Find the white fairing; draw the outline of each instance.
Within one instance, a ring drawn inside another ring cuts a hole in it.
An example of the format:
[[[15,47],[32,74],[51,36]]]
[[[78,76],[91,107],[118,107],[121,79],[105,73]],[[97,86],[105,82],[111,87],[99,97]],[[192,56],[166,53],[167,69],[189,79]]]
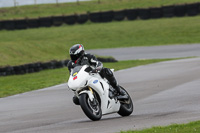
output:
[[[85,86],[87,80],[86,80],[89,76],[89,74],[88,73],[84,71],[87,66],[85,66],[87,65],[83,66],[81,70],[80,70],[78,74],[74,76],[72,76],[72,73],[69,78],[68,83],[69,88],[75,91],[76,90],[80,88]],[[75,78],[77,76],[76,80]]]
[[[80,91],[82,87],[83,88],[88,86],[90,87],[97,92],[101,100],[101,106],[102,114],[104,114],[115,113],[119,111],[120,107],[120,103],[119,101],[114,99],[115,98],[110,99],[109,94],[109,84],[103,79],[98,75],[100,74],[91,74],[87,72],[85,72],[85,70],[88,66],[86,65],[85,64],[77,74],[72,73],[69,78],[68,83],[69,88],[73,90],[77,96],[82,93],[86,93],[92,101],[94,97],[90,95],[92,95],[91,91],[88,90]]]

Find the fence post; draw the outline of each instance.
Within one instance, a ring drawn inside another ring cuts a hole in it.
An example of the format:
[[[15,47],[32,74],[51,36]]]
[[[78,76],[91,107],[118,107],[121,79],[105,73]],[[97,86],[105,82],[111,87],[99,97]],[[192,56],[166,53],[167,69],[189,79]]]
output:
[[[56,0],[56,3],[58,7],[58,0]]]
[[[14,8],[15,6],[16,8],[17,4],[16,0],[12,0],[14,1]]]

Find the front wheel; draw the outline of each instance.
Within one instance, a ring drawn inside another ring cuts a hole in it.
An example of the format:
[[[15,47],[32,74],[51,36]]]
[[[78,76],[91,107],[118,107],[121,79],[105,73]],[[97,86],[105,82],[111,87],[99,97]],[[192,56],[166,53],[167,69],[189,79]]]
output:
[[[133,103],[131,98],[127,91],[122,87],[120,86],[122,92],[123,90],[125,94],[128,95],[128,99],[126,100],[120,100],[121,106],[120,105],[120,110],[118,112],[119,115],[124,116],[129,116],[133,111]]]
[[[102,113],[100,105],[98,100],[97,100],[95,97],[93,101],[90,100],[88,95],[84,93],[80,95],[79,98],[79,102],[81,107],[83,111],[87,117],[94,121],[100,120],[102,116]]]

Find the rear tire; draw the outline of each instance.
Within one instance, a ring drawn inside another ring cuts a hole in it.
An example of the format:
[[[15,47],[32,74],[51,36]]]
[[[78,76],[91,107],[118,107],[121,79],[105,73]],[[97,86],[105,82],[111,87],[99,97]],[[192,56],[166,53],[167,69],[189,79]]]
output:
[[[79,98],[79,102],[81,107],[83,111],[87,117],[94,121],[100,120],[102,116],[102,112],[101,109],[99,102],[95,97],[94,100],[96,100],[97,105],[94,106],[90,100],[88,95],[84,93],[80,95]]]
[[[125,92],[128,96],[129,97],[128,100],[120,100],[121,106],[120,105],[120,110],[118,112],[119,115],[124,116],[129,116],[133,111],[133,103],[131,98],[127,91],[122,87],[120,85],[121,90]]]

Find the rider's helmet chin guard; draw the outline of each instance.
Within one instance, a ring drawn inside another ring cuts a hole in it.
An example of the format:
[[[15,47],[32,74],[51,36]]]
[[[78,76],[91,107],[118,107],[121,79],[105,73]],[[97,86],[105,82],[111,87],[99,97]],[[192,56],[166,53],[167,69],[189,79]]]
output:
[[[75,62],[76,61],[81,57],[83,56],[85,52],[84,49],[83,45],[81,44],[76,44],[72,46],[69,51],[71,59],[71,60]]]

